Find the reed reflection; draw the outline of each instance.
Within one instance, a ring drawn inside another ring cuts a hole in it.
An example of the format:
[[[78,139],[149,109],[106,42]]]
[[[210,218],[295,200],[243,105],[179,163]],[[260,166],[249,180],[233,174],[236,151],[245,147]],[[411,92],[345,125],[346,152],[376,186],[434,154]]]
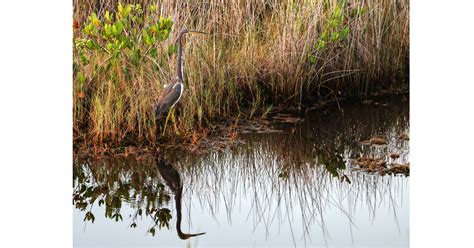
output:
[[[180,152],[165,151],[160,157],[152,153],[135,159],[132,155],[128,158],[76,161],[74,168],[74,205],[86,213],[85,220],[93,223],[90,213],[95,215],[94,202],[105,205],[107,218],[122,221],[120,209],[130,207],[135,214],[129,218],[132,227],[147,226],[142,215],[152,222],[152,226],[146,230],[154,236],[155,228],[170,227],[172,196],[176,210],[176,227],[179,238],[186,239],[203,233],[190,234],[181,232],[181,223],[188,224],[192,219],[206,222],[206,232],[216,234],[222,229],[247,237],[240,244],[247,247],[251,241],[262,237],[253,237],[247,232],[257,232],[269,240],[278,238],[275,234],[281,229],[290,229],[287,240],[293,239],[295,246],[312,242],[319,245],[322,239],[327,245],[331,236],[343,239],[349,236],[355,239],[364,236],[378,239],[366,233],[378,233],[384,243],[390,237],[394,244],[406,244],[408,240],[408,196],[409,180],[405,177],[371,174],[351,170],[352,160],[362,155],[376,156],[389,162],[408,162],[409,154],[408,141],[399,140],[400,133],[409,132],[407,99],[387,100],[382,105],[375,107],[362,104],[353,104],[344,108],[344,115],[333,111],[321,111],[314,113],[303,123],[281,126],[286,132],[274,134],[248,135],[244,138],[245,143],[236,148],[221,152],[211,152],[199,155]],[[361,141],[374,135],[382,135],[388,144],[383,147],[364,145]],[[219,235],[206,235],[204,241],[219,239]],[[395,149],[401,156],[395,159],[389,156]],[[350,232],[341,234],[340,229],[349,227]],[[189,217],[183,219],[182,208]],[[379,226],[371,226],[379,220]]]
[[[181,167],[186,185],[193,185],[187,197],[195,199],[201,207],[216,217],[220,211],[225,211],[230,224],[235,213],[245,201],[251,201],[251,206],[245,215],[253,219],[253,230],[264,229],[269,234],[273,228],[286,225],[291,227],[293,238],[314,236],[314,227],[318,227],[324,238],[330,237],[331,230],[328,226],[327,216],[341,215],[345,217],[351,230],[361,224],[354,217],[366,212],[371,222],[376,221],[379,210],[390,211],[394,221],[385,224],[395,226],[398,232],[406,226],[399,227],[398,211],[405,210],[406,193],[410,183],[406,178],[364,173],[351,170],[353,160],[360,156],[372,156],[398,163],[408,162],[409,151],[408,142],[399,140],[400,133],[408,132],[408,104],[402,95],[398,99],[385,99],[382,106],[372,107],[365,104],[355,104],[344,108],[344,114],[333,111],[322,111],[313,113],[305,123],[281,126],[286,132],[268,135],[246,135],[245,144],[223,153],[213,152],[205,156],[184,156],[178,161],[174,161]],[[382,135],[389,143],[383,147],[365,145],[360,142],[374,135]],[[400,158],[392,159],[389,155],[394,149],[400,153]],[[293,217],[296,211],[301,215],[299,219]],[[300,225],[299,232],[292,232]]]
[[[121,222],[125,221],[121,210],[124,204],[134,210],[128,219],[130,228],[137,228],[140,222],[145,225],[142,216],[152,221],[146,231],[154,237],[157,229],[169,228],[172,217],[172,213],[169,207],[172,193],[174,195],[176,210],[176,226],[178,237],[183,240],[206,233],[193,234],[183,233],[181,228],[182,212],[182,198],[183,188],[181,178],[176,168],[161,156],[157,155],[153,161],[150,156],[139,158],[130,157],[126,158],[112,158],[97,160],[90,159],[78,160],[73,168],[74,177],[73,198],[73,205],[84,213],[84,221],[94,224],[97,214],[97,208],[105,208],[105,218]]]

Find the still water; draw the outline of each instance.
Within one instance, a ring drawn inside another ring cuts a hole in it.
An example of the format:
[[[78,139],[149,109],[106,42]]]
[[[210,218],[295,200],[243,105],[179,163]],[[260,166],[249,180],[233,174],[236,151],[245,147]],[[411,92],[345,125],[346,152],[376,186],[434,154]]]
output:
[[[250,133],[241,136],[243,143],[223,151],[194,154],[183,152],[162,151],[160,155],[152,154],[137,157],[97,159],[75,159],[73,170],[74,247],[344,247],[348,246],[405,247],[409,245],[409,177],[373,174],[351,170],[358,157],[369,156],[384,160],[388,165],[409,163],[409,141],[400,139],[400,135],[409,133],[408,95],[389,96],[362,103],[347,102],[341,105],[342,111],[335,105],[310,111],[304,116],[305,122],[278,124],[274,127],[283,132],[262,134]],[[387,145],[375,146],[362,142],[378,135],[387,141]],[[390,157],[394,153],[400,154],[397,158]]]

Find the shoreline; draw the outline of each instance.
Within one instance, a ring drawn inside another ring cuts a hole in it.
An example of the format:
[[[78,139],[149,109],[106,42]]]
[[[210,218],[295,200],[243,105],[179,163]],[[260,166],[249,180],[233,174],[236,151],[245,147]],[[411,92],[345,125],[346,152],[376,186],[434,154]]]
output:
[[[193,141],[184,140],[180,143],[156,143],[146,144],[146,142],[127,145],[119,145],[115,146],[106,143],[102,145],[93,144],[92,142],[78,142],[76,137],[73,138],[73,155],[83,157],[113,157],[118,156],[126,157],[130,155],[142,155],[156,152],[157,149],[164,150],[182,151],[194,153],[201,153],[211,151],[222,150],[235,147],[241,143],[239,136],[247,134],[278,133],[285,131],[273,128],[274,125],[283,123],[292,124],[304,122],[304,116],[314,110],[328,108],[341,104],[359,103],[379,106],[375,100],[382,97],[394,97],[402,95],[409,96],[409,90],[400,90],[396,91],[380,91],[364,97],[360,96],[356,97],[322,100],[305,107],[299,112],[296,107],[290,108],[282,108],[276,107],[274,111],[265,118],[253,117],[250,119],[242,118],[238,119],[232,118],[220,118],[209,129],[205,129],[205,133],[195,133],[196,137]]]

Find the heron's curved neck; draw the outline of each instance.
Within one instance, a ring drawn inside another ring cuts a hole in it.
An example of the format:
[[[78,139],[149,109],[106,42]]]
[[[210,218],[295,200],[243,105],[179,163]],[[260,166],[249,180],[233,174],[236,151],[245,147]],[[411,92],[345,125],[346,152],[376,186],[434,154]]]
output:
[[[176,193],[175,197],[175,201],[177,213],[177,217],[176,226],[177,232],[179,237],[184,240],[189,238],[205,234],[206,233],[194,233],[196,234],[183,233],[181,229],[182,212],[181,208],[181,203],[182,191],[184,190],[180,186]]]
[[[182,188],[180,188],[176,193],[175,197],[175,201],[177,213],[177,219],[176,226],[178,234],[178,235],[181,239],[185,239],[187,238],[185,234],[182,232],[181,228],[182,212],[181,208],[181,204]]]
[[[183,82],[182,67],[182,37],[186,32],[181,31],[178,37],[178,54],[177,69],[177,73],[178,79],[182,82]]]

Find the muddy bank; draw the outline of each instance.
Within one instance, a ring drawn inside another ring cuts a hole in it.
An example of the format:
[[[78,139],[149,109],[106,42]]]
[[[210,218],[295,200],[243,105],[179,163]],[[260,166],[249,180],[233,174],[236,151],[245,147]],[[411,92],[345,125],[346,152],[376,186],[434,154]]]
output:
[[[304,156],[312,160],[316,155],[321,156],[335,168],[346,168],[367,173],[386,175],[397,174],[409,175],[408,147],[409,141],[409,98],[408,94],[373,96],[366,100],[354,99],[346,99],[342,101],[325,101],[303,111],[277,109],[264,118],[231,120],[222,120],[214,125],[212,131],[207,130],[205,135],[200,135],[196,133],[191,142],[176,142],[172,144],[156,144],[141,147],[131,146],[115,148],[101,147],[89,147],[85,149],[78,149],[74,152],[76,157],[87,157],[102,158],[110,156],[116,157],[141,156],[173,152],[190,153],[196,156],[216,151],[222,152],[235,150],[239,147],[253,142],[254,139],[275,139],[275,143],[281,145],[283,141],[286,147],[278,148],[282,150],[290,149],[289,159],[299,159]],[[341,160],[347,161],[347,165],[341,166]],[[350,154],[343,154],[348,150]]]
[[[73,141],[73,147],[74,155],[79,156],[127,156],[131,154],[139,155],[154,152],[158,149],[169,149],[200,153],[212,150],[221,150],[234,147],[242,143],[242,135],[252,133],[257,134],[291,132],[291,129],[285,128],[285,124],[291,125],[304,122],[310,116],[320,112],[332,111],[336,115],[343,117],[347,108],[354,104],[359,105],[376,108],[381,107],[387,107],[392,103],[384,101],[384,99],[392,99],[402,98],[408,100],[408,93],[404,90],[400,91],[380,91],[368,97],[362,98],[345,98],[343,97],[320,100],[310,106],[306,106],[301,108],[295,107],[275,107],[263,117],[252,117],[254,118],[241,117],[229,119],[216,119],[214,124],[207,128],[202,128],[195,130],[191,137],[184,139],[180,137],[173,138],[165,137],[157,138],[157,142],[153,143],[144,142],[138,145],[136,140],[129,139],[128,144],[123,145],[113,144],[96,145],[79,137],[75,137]]]

